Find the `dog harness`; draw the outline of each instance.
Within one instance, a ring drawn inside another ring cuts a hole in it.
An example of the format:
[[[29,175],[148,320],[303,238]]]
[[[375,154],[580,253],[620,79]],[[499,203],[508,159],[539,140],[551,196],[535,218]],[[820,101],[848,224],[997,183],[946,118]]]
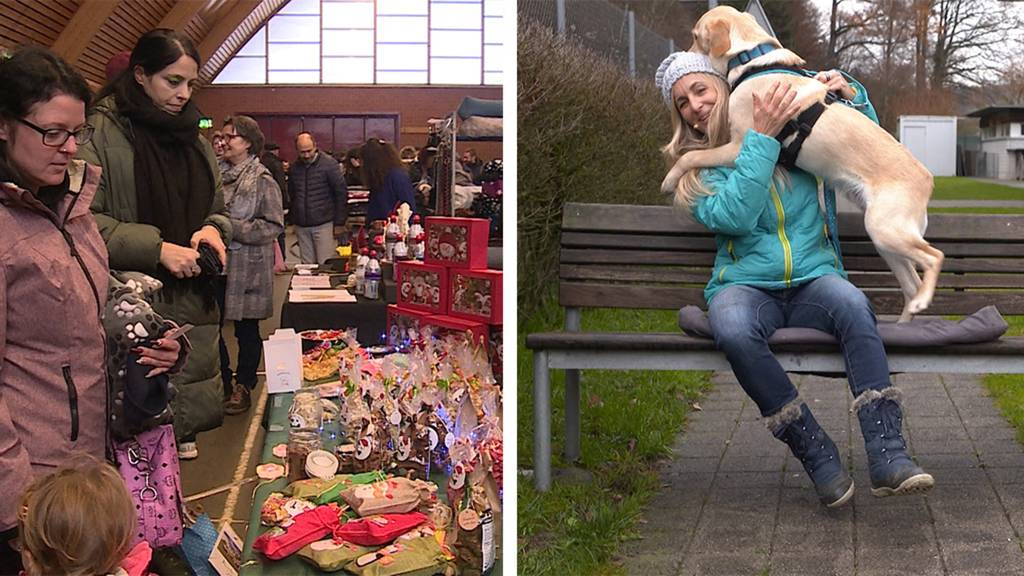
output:
[[[789,170],[793,168],[803,144],[812,131],[815,124],[828,106],[841,99],[830,90],[826,95],[824,103],[816,102],[793,119],[789,120],[775,138],[782,145],[777,162]],[[837,257],[841,258],[838,235],[838,223],[835,192],[831,187],[825,187],[823,196],[827,223],[827,233],[833,245]],[[803,68],[784,66],[769,65],[747,69],[731,86],[732,91],[744,81],[754,76],[771,73],[784,73],[808,77],[812,77],[816,74]],[[764,43],[741,53],[729,60],[728,69],[730,71],[776,49],[772,44]],[[784,142],[794,135],[789,145]]]

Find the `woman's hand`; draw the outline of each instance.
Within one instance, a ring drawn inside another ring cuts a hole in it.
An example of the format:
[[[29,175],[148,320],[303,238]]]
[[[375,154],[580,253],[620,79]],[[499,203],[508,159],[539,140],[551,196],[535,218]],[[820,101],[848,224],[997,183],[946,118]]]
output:
[[[161,251],[159,261],[169,272],[177,278],[189,278],[200,275],[201,270],[197,262],[199,257],[198,251],[171,243],[163,242],[161,246]]]
[[[154,347],[137,347],[135,350],[140,356],[138,363],[147,366],[151,366],[154,368],[145,376],[148,378],[167,372],[174,367],[178,360],[181,350],[181,345],[177,339],[160,338],[154,342]]]
[[[226,266],[226,248],[220,234],[220,231],[215,227],[211,225],[205,225],[191,236],[191,248],[197,251],[200,243],[207,243],[216,253],[220,261],[222,266]]]
[[[842,98],[847,100],[851,100],[855,97],[856,92],[848,83],[845,77],[837,70],[818,72],[813,78],[826,85],[828,91],[836,93]]]
[[[797,115],[799,111],[799,105],[794,103],[796,92],[788,84],[784,85],[777,81],[763,96],[753,95],[753,129],[758,132],[767,136],[775,137],[787,122]]]

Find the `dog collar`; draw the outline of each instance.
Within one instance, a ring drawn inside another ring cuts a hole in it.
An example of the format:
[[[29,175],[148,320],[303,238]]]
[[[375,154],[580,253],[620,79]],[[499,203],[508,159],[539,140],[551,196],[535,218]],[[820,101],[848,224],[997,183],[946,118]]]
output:
[[[739,66],[747,64],[754,59],[777,49],[776,46],[769,43],[763,43],[749,50],[742,52],[728,61],[728,70],[730,71]]]

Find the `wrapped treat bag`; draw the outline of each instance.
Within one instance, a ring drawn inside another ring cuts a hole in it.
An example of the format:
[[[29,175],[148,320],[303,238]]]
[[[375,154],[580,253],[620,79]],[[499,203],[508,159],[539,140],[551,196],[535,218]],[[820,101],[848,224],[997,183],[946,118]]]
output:
[[[304,512],[314,509],[316,505],[306,500],[299,498],[289,497],[281,493],[275,492],[269,495],[261,508],[260,520],[262,525],[271,526],[279,526],[285,528],[294,523],[294,518]]]
[[[341,492],[357,485],[367,484],[384,479],[383,475],[378,471],[359,474],[340,474],[329,480],[316,479],[302,480],[289,484],[284,493],[293,497],[308,500],[319,505],[342,501]]]
[[[293,523],[284,532],[279,528],[272,529],[258,537],[253,544],[253,549],[262,553],[268,558],[274,560],[280,560],[298,551],[306,545],[321,539],[330,534],[335,533],[343,526],[340,517],[341,509],[334,505],[318,507],[295,516]]]
[[[378,547],[367,547],[344,541],[337,542],[332,538],[323,539],[304,546],[297,554],[301,558],[316,566],[321,570],[327,572],[336,572],[342,570],[346,565],[367,554],[376,551]]]
[[[333,534],[335,538],[366,546],[378,546],[390,543],[400,536],[420,526],[428,521],[428,517],[420,512],[410,512],[403,514],[390,514],[376,515],[349,521],[335,530]]]
[[[364,517],[377,514],[404,513],[419,509],[426,509],[436,500],[437,486],[431,482],[400,477],[395,477],[365,485],[355,486],[341,493],[343,500],[359,515]]]

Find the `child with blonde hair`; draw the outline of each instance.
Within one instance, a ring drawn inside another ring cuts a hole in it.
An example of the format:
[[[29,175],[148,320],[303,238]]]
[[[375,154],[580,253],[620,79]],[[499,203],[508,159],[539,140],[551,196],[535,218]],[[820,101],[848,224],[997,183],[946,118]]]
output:
[[[18,517],[24,573],[28,576],[59,574],[74,576],[98,575],[131,576],[145,576],[152,554],[149,544],[144,541],[132,548],[131,543],[136,524],[135,507],[122,479],[115,468],[92,457],[84,457],[81,461],[34,481],[22,496]]]

